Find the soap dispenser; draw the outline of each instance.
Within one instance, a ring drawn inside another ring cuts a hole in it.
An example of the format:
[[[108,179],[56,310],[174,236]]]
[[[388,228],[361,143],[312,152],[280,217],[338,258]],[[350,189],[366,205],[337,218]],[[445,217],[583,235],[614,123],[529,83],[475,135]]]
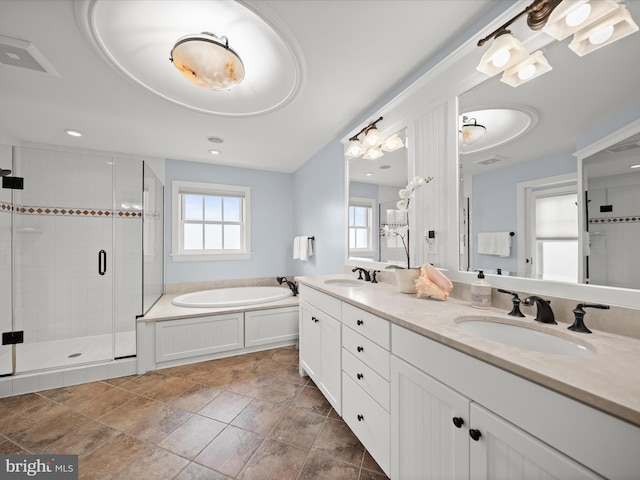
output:
[[[471,284],[471,305],[476,308],[489,309],[491,306],[491,285],[487,281],[482,270],[478,270],[477,281]]]

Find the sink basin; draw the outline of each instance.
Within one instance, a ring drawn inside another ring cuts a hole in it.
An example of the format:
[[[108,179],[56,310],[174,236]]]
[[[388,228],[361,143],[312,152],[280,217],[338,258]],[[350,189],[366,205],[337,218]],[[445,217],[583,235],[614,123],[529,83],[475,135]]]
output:
[[[505,319],[497,317],[460,317],[456,321],[459,327],[466,332],[480,337],[523,349],[543,353],[572,356],[586,356],[591,355],[595,352],[588,344],[528,327],[506,323]]]
[[[367,284],[363,281],[359,280],[341,279],[328,279],[330,280],[325,280],[325,284],[333,286],[348,287],[362,287]]]

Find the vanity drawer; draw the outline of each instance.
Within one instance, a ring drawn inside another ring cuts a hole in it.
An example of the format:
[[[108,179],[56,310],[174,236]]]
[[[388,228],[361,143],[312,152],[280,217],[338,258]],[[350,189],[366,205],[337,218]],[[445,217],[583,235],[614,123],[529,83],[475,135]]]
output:
[[[299,288],[300,298],[305,302],[323,311],[338,320],[341,318],[341,306],[342,302],[336,298],[313,289],[304,285],[300,285]]]
[[[347,325],[353,329],[376,343],[386,349],[390,349],[390,323],[389,321],[347,303],[342,303],[342,318],[343,324]]]
[[[342,349],[342,363],[343,375],[347,375],[387,411],[389,411],[390,397],[390,389],[389,382],[382,377],[346,350]]]
[[[385,473],[390,474],[390,414],[386,411],[354,382],[349,376],[343,374],[343,403],[342,416],[344,420]]]
[[[342,347],[385,379],[389,381],[390,371],[390,355],[388,350],[386,350],[370,340],[347,327],[343,327],[342,338]]]

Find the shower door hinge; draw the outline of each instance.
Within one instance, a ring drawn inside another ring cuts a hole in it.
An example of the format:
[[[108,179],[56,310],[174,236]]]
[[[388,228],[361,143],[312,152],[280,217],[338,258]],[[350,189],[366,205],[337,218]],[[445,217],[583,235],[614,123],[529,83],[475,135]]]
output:
[[[24,343],[24,331],[14,331],[10,332],[2,332],[2,345],[8,345],[19,344]]]

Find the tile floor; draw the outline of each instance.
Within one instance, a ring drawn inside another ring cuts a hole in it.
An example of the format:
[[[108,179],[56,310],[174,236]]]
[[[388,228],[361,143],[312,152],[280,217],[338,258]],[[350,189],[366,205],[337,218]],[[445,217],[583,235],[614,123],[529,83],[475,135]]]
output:
[[[276,479],[379,480],[387,478],[364,448],[310,380],[298,374],[298,350],[287,347],[115,379],[0,399],[0,454],[38,453],[79,455],[79,475],[80,479],[157,480],[161,479],[260,480]]]

